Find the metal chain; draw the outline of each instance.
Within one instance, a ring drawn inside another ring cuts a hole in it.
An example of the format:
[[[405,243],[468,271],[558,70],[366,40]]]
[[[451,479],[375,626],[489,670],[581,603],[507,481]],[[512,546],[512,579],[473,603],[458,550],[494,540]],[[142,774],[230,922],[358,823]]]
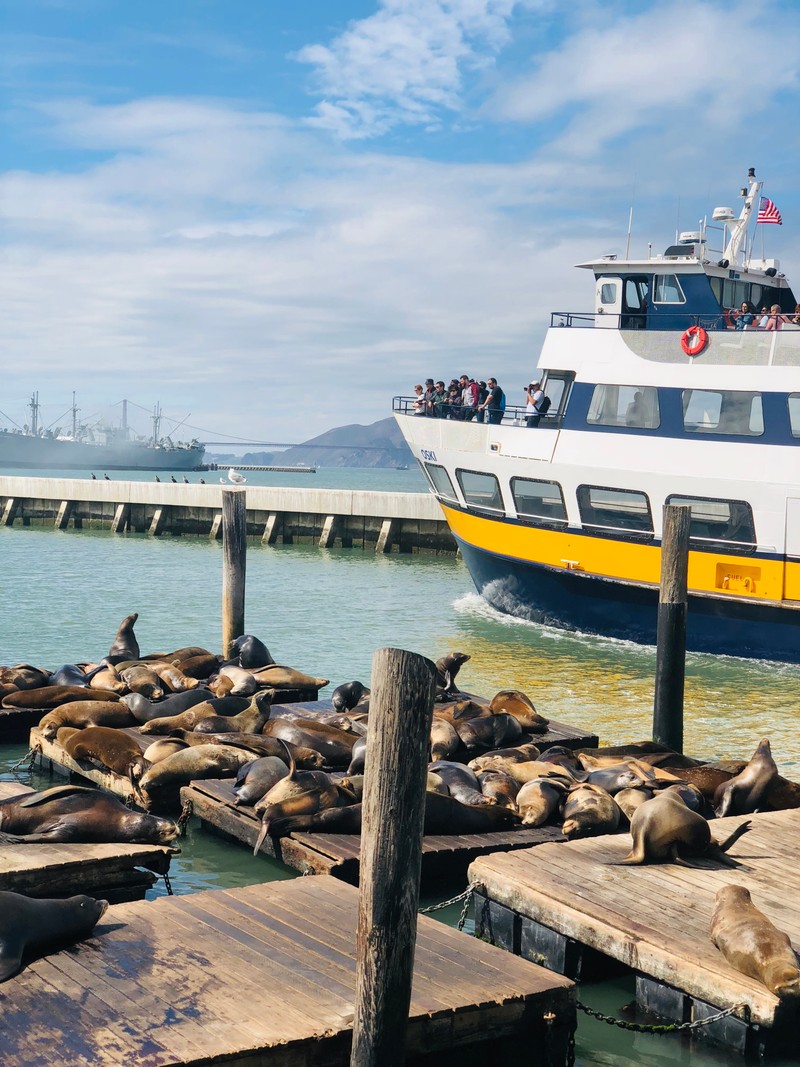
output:
[[[461,931],[465,924],[471,902],[473,893],[478,889],[484,888],[483,883],[475,881],[470,883],[465,891],[453,897],[438,904],[419,909],[420,914],[427,914],[453,905],[463,900],[464,903],[457,927]]]
[[[171,896],[174,895],[169,874],[166,870],[163,875],[164,880],[167,894]]]
[[[626,1022],[604,1014],[576,1001],[577,1008],[591,1017],[626,1030],[643,1033],[662,1034],[675,1032],[696,1030],[742,1010],[744,1014],[745,1021],[749,1022],[749,1008],[743,1003],[737,1004],[704,1019],[678,1024],[651,1025]]]
[[[177,826],[180,837],[184,835],[186,827],[194,809],[193,803],[191,800],[187,800],[183,806],[181,813],[177,821]]]
[[[36,750],[32,748],[12,766],[11,770],[16,770],[20,768],[23,763],[30,760],[31,766],[29,770],[31,769],[34,762],[35,762]]]

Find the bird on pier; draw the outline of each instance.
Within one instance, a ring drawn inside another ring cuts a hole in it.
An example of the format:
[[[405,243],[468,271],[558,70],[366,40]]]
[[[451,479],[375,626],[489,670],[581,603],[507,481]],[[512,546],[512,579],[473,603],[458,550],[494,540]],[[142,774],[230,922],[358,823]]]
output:
[[[183,478],[183,482],[186,484],[190,484],[189,481],[189,480],[184,474]]]
[[[200,484],[206,484],[204,479],[201,478],[199,481]]]
[[[111,480],[106,472],[105,474],[104,472],[104,480]]]
[[[160,479],[158,476],[159,475],[155,475],[155,481],[160,483],[161,480]]]
[[[236,484],[242,484],[246,483],[246,478],[231,467],[228,472],[228,478],[231,483]]]
[[[171,481],[176,484],[177,484],[177,480],[174,475],[171,475]]]
[[[91,479],[93,480],[97,480],[96,477],[96,476],[92,471],[91,475]]]

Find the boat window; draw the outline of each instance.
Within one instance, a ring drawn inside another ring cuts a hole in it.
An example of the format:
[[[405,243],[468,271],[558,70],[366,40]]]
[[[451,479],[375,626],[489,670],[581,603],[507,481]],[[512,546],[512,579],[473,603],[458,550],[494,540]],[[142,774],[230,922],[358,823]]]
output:
[[[658,303],[665,303],[674,304],[685,303],[685,297],[679,282],[677,276],[672,274],[654,277],[655,291],[654,300]]]
[[[687,432],[725,434],[747,436],[761,436],[764,431],[763,411],[761,394],[755,392],[690,389],[683,391],[682,397],[684,428]]]
[[[516,477],[511,479],[511,490],[518,517],[539,524],[562,526],[566,525],[567,517],[561,486],[554,482]]]
[[[748,502],[708,498],[695,498],[672,494],[666,500],[666,504],[687,505],[691,507],[690,541],[695,542],[695,547],[707,549],[718,549],[735,545],[737,552],[750,552],[756,549],[756,540],[752,509]]]
[[[505,511],[498,481],[494,475],[481,472],[457,469],[456,475],[467,503],[473,508],[489,512],[505,514]]]
[[[605,305],[612,305],[616,303],[617,297],[617,282],[604,282],[600,288],[600,302]]]
[[[791,432],[793,437],[800,437],[800,393],[793,393],[788,395],[788,404]]]
[[[660,415],[657,389],[652,387],[611,385],[596,385],[587,416],[587,424],[656,429],[660,426]]]
[[[579,509],[583,526],[601,536],[616,537],[624,536],[628,539],[651,540],[653,536],[653,524],[648,497],[643,492],[595,486],[583,485],[578,487],[577,494]]]
[[[575,376],[574,372],[566,371],[546,371],[543,376],[542,389],[552,402],[548,414],[550,419],[563,415],[566,409],[569,391]]]
[[[436,495],[443,499],[458,503],[456,492],[451,480],[447,472],[442,466],[429,463],[423,463],[423,469],[426,473]]]

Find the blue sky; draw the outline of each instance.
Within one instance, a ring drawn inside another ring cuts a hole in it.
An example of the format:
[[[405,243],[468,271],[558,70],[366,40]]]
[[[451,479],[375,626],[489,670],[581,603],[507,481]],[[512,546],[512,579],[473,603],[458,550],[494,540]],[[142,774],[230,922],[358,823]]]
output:
[[[661,249],[719,204],[739,208],[738,191],[752,165],[783,214],[784,226],[766,228],[767,250],[797,280],[799,5],[775,2],[608,2],[541,0],[267,0],[1,0],[3,132],[0,159],[3,260],[3,412],[20,422],[36,388],[47,425],[61,416],[76,390],[83,415],[107,412],[124,397],[206,431],[257,440],[303,440],[333,426],[374,421],[390,413],[391,398],[429,376],[492,375],[514,387],[531,373],[551,310],[590,310],[591,279],[572,265],[596,254],[624,250],[629,210],[633,208],[632,254]]]

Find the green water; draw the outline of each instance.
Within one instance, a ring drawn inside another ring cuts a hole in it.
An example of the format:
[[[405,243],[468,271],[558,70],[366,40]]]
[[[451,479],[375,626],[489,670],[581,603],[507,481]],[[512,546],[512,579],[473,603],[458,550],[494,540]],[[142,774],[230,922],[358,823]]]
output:
[[[651,728],[654,650],[632,645],[564,633],[501,617],[476,596],[463,563],[451,556],[381,556],[359,550],[320,550],[313,546],[264,546],[255,541],[248,546],[246,628],[266,642],[276,660],[331,680],[323,696],[340,683],[357,678],[369,684],[372,654],[380,646],[402,647],[435,659],[456,648],[472,655],[458,677],[461,687],[489,696],[502,688],[521,688],[549,717],[597,732],[605,743],[646,739]],[[220,642],[221,547],[215,542],[84,531],[0,527],[0,664],[27,662],[54,668],[64,663],[97,659],[107,652],[122,617],[138,610],[137,636],[144,653],[197,644],[218,650]],[[800,753],[795,714],[800,698],[800,667],[695,655],[688,658],[686,686],[686,750],[701,756],[749,757],[760,737],[768,734],[781,769],[795,779]],[[202,831],[192,822],[172,869],[173,889],[181,893],[295,876],[276,862]],[[690,1063],[705,1067],[731,1061],[734,1057],[696,1046],[691,1051],[677,1038],[635,1036],[579,1016],[578,1064]],[[582,998],[614,1015],[634,997],[630,984],[609,982],[579,991]],[[0,778],[16,777],[39,788],[50,784],[50,778],[10,769],[26,752],[22,745],[0,749]],[[367,488],[413,489],[417,472],[366,472]],[[454,905],[435,916],[454,925],[461,909]],[[154,893],[166,892],[162,881]]]

